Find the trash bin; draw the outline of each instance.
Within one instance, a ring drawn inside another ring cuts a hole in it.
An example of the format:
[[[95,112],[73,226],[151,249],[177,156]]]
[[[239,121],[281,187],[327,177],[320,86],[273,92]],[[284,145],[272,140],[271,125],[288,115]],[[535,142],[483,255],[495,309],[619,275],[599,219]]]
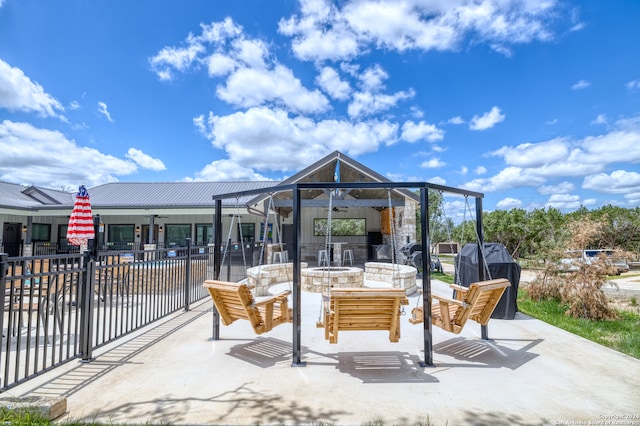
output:
[[[490,318],[505,319],[513,319],[517,310],[517,294],[521,273],[521,269],[520,265],[516,263],[503,245],[499,243],[484,243],[484,254],[489,272],[492,279],[503,278],[508,279],[511,284],[505,291],[494,311]],[[479,281],[478,256],[478,244],[474,243],[465,245],[456,258],[456,271],[459,275],[459,280],[454,281],[465,287],[469,287],[471,283]],[[487,275],[484,279],[490,279]]]

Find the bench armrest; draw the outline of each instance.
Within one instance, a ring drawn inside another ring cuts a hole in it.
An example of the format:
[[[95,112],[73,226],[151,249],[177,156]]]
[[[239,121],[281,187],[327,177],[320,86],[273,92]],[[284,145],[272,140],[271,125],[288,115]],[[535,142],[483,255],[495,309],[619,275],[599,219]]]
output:
[[[441,301],[439,302],[444,302],[457,305],[460,306],[464,306],[464,302],[457,300],[440,296],[433,294],[431,297],[436,300]]]
[[[454,284],[449,284],[450,288],[455,289],[453,290],[464,292],[468,292],[469,290],[469,288]]]
[[[283,303],[283,301],[287,299],[287,296],[292,293],[291,292],[290,290],[286,290],[282,292],[275,295],[270,296],[264,299],[255,302],[255,306],[259,306],[266,305],[277,302],[279,303]]]

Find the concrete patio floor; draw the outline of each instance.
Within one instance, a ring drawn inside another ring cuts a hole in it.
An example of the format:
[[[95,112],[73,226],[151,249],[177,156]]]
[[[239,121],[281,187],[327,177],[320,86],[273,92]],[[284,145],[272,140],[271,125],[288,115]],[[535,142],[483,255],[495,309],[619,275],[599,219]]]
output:
[[[238,322],[221,329],[221,340],[212,341],[212,319],[210,299],[193,305],[191,311],[181,313],[94,352],[95,360],[89,363],[72,362],[8,391],[11,396],[66,396],[69,413],[61,419],[121,423],[147,423],[209,425],[284,424],[493,425],[640,424],[640,361],[519,313],[514,320],[490,320],[488,341],[480,340],[480,326],[470,321],[460,335],[454,335],[433,327],[435,367],[420,368],[419,361],[424,360],[422,327],[408,323],[411,309],[416,305],[418,296],[411,297],[402,320],[402,336],[399,343],[389,343],[387,332],[343,332],[334,346],[325,341],[323,330],[315,327],[320,311],[320,294],[302,292],[302,339],[304,367],[291,367],[293,328],[291,324],[280,325],[267,335],[255,336],[247,323]],[[433,280],[433,293],[449,294],[446,284]]]

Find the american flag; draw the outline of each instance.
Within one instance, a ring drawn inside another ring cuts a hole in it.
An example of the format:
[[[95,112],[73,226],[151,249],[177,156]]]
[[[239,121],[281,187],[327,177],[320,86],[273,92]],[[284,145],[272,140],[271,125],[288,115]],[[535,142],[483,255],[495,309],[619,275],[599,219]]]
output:
[[[75,199],[74,207],[70,217],[66,236],[69,244],[78,246],[87,245],[87,240],[96,238],[95,237],[92,212],[88,193],[84,185],[81,185]]]

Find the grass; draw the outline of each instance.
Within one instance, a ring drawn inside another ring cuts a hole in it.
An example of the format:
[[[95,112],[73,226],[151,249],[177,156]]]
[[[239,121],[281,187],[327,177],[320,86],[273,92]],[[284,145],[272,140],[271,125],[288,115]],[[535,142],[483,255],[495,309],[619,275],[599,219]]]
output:
[[[529,297],[525,288],[521,287],[518,290],[518,297],[517,301],[519,311],[545,322],[597,343],[636,358],[640,360],[640,315],[624,311],[617,311],[618,320],[594,321],[572,318],[565,315],[566,308],[559,301],[551,300],[536,302]],[[450,274],[433,272],[430,277],[451,284],[455,278]],[[638,301],[636,297],[632,297],[631,302],[634,306]]]
[[[517,301],[519,311],[555,326],[602,345],[626,354],[640,360],[640,315],[623,311],[616,311],[619,318],[615,320],[597,321],[571,318],[565,315],[566,307],[556,300],[534,301],[530,298],[525,288],[520,287],[518,291],[518,297]]]
[[[432,279],[436,279],[444,282],[448,284],[453,284],[454,282],[454,276],[449,274],[437,272],[431,272],[430,276]]]

